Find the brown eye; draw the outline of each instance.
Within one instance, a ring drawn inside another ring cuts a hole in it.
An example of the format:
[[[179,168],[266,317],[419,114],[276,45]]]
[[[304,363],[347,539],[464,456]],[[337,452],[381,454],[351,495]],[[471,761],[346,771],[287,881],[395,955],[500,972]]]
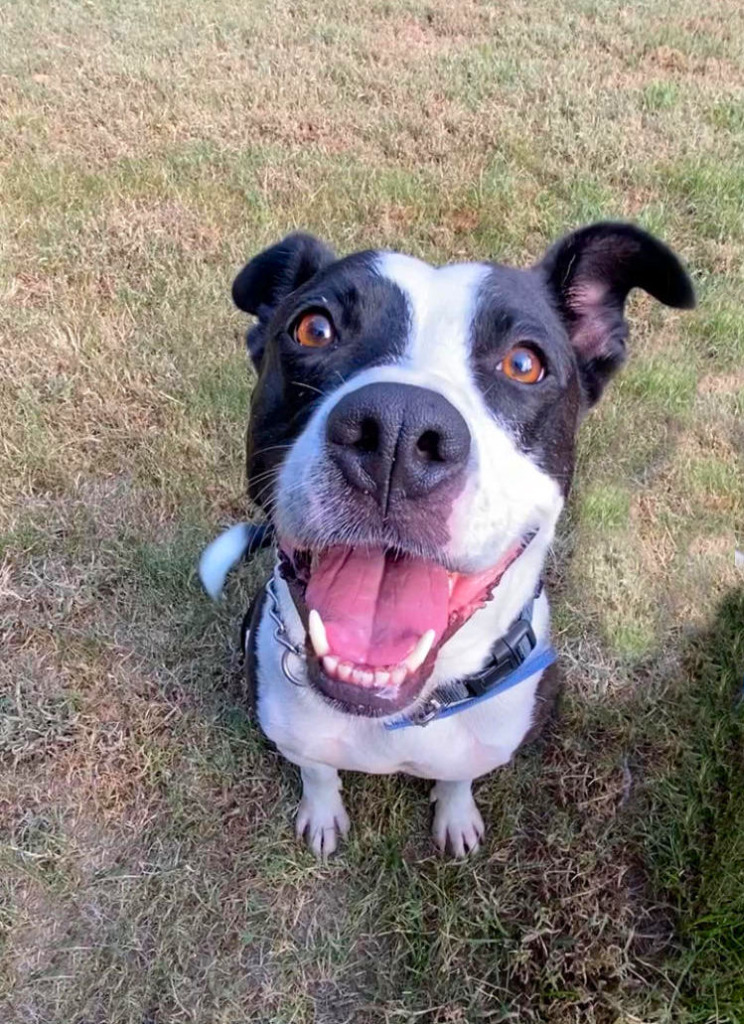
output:
[[[513,380],[525,384],[534,384],[542,380],[545,374],[545,368],[542,359],[534,349],[522,345],[513,347],[496,368]]]
[[[312,312],[304,315],[297,323],[293,332],[295,340],[304,347],[318,348],[328,346],[335,339],[335,331],[329,317],[319,312]]]

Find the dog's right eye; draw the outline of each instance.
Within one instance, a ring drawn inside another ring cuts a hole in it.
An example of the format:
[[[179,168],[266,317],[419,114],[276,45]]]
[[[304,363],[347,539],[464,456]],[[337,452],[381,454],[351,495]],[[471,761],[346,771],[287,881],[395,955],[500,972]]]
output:
[[[304,314],[296,323],[292,332],[295,341],[304,347],[319,348],[329,345],[335,338],[336,334],[333,325],[328,316],[317,311]]]

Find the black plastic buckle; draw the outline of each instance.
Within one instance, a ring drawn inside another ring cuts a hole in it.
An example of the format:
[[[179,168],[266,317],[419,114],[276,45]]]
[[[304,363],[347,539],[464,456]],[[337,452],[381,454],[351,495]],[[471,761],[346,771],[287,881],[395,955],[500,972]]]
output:
[[[492,649],[490,662],[480,672],[468,677],[465,683],[474,696],[480,696],[489,691],[523,663],[536,646],[536,638],[529,619],[520,617],[512,624],[504,635],[496,643]]]

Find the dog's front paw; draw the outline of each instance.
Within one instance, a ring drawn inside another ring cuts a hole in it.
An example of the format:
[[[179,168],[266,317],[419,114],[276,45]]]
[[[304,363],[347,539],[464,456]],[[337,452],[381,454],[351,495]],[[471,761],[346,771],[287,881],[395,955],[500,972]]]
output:
[[[449,852],[459,859],[477,851],[485,831],[485,827],[481,815],[473,798],[469,782],[447,782],[437,781],[431,792],[431,800],[435,805],[432,835],[435,843],[441,852]]]
[[[324,860],[336,850],[339,837],[347,836],[350,826],[350,821],[339,792],[326,791],[321,795],[303,795],[296,815],[296,834],[300,840],[304,836],[309,847],[317,857]]]

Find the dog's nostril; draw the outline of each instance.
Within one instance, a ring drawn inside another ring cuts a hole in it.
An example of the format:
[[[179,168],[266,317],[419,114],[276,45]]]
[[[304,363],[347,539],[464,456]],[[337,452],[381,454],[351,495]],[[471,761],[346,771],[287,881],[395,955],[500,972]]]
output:
[[[359,426],[359,437],[354,443],[354,447],[363,452],[368,453],[373,453],[378,451],[380,443],[380,429],[379,424],[373,417],[365,417],[361,422]]]
[[[416,450],[421,460],[425,462],[444,461],[441,449],[441,436],[436,430],[427,430],[421,434],[416,443]]]

